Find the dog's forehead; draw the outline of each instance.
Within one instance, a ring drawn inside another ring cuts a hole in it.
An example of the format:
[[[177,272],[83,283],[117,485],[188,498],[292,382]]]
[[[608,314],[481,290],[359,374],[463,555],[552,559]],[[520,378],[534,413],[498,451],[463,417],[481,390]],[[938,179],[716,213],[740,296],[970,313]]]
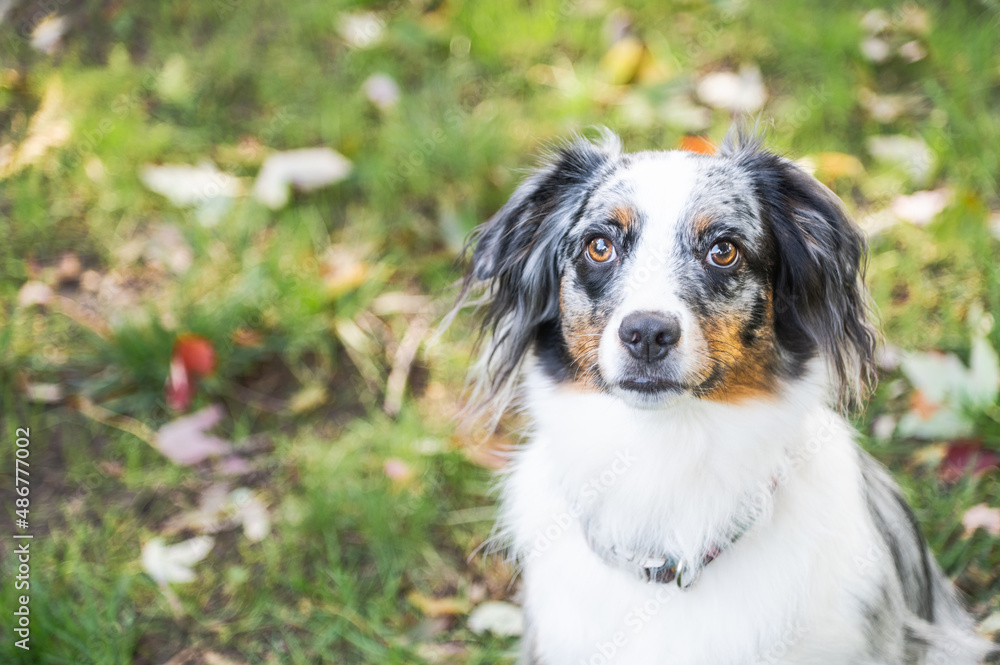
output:
[[[751,222],[757,218],[759,205],[755,196],[752,175],[731,159],[701,155],[680,151],[663,151],[628,154],[602,181],[592,195],[589,208],[605,215],[609,209],[628,208],[645,224],[650,224],[664,231],[684,223],[722,219],[730,223]]]

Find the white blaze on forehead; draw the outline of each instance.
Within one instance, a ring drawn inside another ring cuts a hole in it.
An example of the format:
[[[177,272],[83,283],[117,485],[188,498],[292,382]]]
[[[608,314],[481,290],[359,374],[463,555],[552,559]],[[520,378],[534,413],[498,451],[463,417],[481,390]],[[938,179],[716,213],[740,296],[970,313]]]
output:
[[[680,151],[638,157],[618,178],[629,189],[629,203],[634,207],[641,225],[637,242],[625,265],[624,284],[624,297],[609,321],[602,337],[599,349],[599,360],[604,377],[613,381],[625,350],[618,339],[618,329],[624,316],[637,311],[650,311],[676,314],[680,319],[682,334],[678,349],[681,365],[690,366],[685,360],[697,352],[701,336],[694,323],[693,317],[678,295],[675,260],[681,225],[691,223],[684,216],[693,193],[698,174],[697,159]]]
[[[632,189],[631,198],[642,224],[638,241],[628,262],[626,281],[626,301],[623,306],[632,305],[632,310],[644,309],[669,311],[668,306],[676,302],[674,270],[670,263],[675,252],[681,225],[689,221],[682,218],[693,192],[697,175],[697,161],[685,152],[668,152],[637,161],[624,177]]]

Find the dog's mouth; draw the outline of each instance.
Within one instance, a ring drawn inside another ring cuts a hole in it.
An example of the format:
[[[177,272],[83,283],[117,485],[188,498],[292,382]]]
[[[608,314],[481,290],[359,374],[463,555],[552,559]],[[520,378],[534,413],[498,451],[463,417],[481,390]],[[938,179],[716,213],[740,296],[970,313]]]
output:
[[[620,380],[617,385],[621,389],[646,395],[654,395],[666,393],[675,393],[687,390],[687,386],[678,382],[662,379],[657,379],[641,377]]]
[[[722,376],[721,368],[716,366],[704,380],[692,383],[683,382],[661,377],[649,376],[631,376],[620,380],[615,384],[619,389],[640,395],[644,397],[652,397],[689,392],[696,396],[700,396],[707,392],[718,383]]]

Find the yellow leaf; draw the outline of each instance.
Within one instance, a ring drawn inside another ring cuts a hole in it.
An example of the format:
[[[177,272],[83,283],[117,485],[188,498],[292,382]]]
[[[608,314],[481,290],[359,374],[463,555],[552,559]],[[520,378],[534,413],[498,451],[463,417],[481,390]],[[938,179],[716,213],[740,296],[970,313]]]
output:
[[[309,384],[300,389],[289,401],[288,409],[294,414],[301,414],[315,409],[324,404],[327,399],[327,392],[325,386],[318,384]]]
[[[642,42],[634,37],[627,37],[615,43],[600,60],[599,68],[612,83],[620,85],[627,84],[635,78],[643,59],[645,48]]]
[[[841,178],[854,178],[860,176],[865,170],[860,160],[852,155],[836,152],[822,152],[811,157],[816,166],[816,178],[825,183],[830,183]]]
[[[455,597],[434,598],[426,596],[416,591],[413,591],[407,595],[407,599],[425,615],[432,617],[442,616],[461,615],[467,614],[471,610],[471,605],[468,600]]]

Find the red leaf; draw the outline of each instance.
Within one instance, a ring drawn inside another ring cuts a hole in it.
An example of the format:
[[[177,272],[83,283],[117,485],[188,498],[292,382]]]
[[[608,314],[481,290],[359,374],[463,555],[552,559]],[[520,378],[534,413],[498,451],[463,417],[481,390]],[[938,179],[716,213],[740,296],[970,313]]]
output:
[[[216,370],[216,352],[211,341],[199,335],[191,334],[183,334],[176,339],[173,350],[173,359],[179,358],[188,372],[197,376],[210,376]]]
[[[983,449],[980,442],[970,439],[959,439],[949,444],[945,456],[938,469],[938,476],[946,482],[955,483],[967,474],[977,477],[995,468],[1000,468],[1000,454],[994,451]]]

